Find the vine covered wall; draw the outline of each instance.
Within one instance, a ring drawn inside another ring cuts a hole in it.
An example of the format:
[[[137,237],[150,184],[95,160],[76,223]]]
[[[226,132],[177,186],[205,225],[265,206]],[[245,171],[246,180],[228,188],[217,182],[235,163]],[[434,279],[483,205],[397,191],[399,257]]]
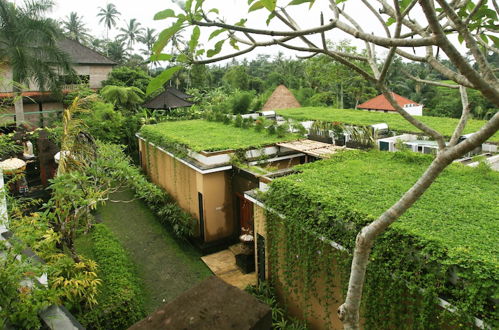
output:
[[[458,328],[471,328],[477,317],[493,328],[498,327],[498,317],[496,308],[499,272],[498,251],[499,210],[497,199],[499,195],[499,174],[484,167],[475,169],[460,165],[452,165],[437,180],[422,198],[384,234],[376,242],[368,269],[363,301],[362,315],[366,329],[407,328],[426,329],[441,328],[445,325]],[[299,297],[304,318],[309,318],[314,309],[310,305],[311,297],[319,300],[325,315],[335,313],[330,304],[341,298],[332,291],[346,288],[355,236],[361,227],[374,219],[392,204],[414,183],[431,161],[431,157],[419,154],[348,151],[336,155],[330,159],[296,167],[299,173],[274,180],[264,198],[266,211],[270,267],[273,281],[284,289],[286,297]],[[438,306],[439,298],[449,301],[455,309],[454,314]],[[341,245],[344,251],[332,248],[331,242]],[[320,280],[325,282],[318,291]],[[331,319],[323,321],[330,326]]]

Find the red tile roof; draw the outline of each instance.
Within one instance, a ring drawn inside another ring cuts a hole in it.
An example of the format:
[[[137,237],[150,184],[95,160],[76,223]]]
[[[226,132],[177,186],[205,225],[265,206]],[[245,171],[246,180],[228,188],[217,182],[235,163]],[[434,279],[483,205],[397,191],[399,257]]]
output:
[[[359,105],[358,104],[358,108],[363,109],[383,110],[392,111],[396,111],[393,107],[385,97],[383,94],[381,94],[372,99],[369,100]],[[413,104],[419,107],[419,104],[411,100],[392,92],[394,98],[401,107],[407,104]]]

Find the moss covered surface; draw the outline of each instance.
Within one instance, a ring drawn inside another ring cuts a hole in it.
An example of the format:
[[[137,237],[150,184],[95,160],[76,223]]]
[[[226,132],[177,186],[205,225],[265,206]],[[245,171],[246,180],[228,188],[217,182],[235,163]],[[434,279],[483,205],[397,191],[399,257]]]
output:
[[[280,142],[299,139],[298,135],[288,134],[283,137],[279,137],[265,132],[258,132],[252,128],[241,128],[217,122],[213,122],[202,120],[191,120],[189,121],[183,121],[165,122],[154,125],[148,125],[143,127],[140,131],[141,136],[153,143],[169,149],[175,144],[183,146],[197,152],[202,151],[241,150],[260,147]]]
[[[330,122],[339,122],[353,125],[366,126],[381,123],[387,123],[390,129],[401,132],[416,133],[422,133],[401,116],[396,113],[389,113],[371,112],[359,110],[345,109],[338,109],[322,107],[306,107],[302,108],[278,110],[277,113],[287,118],[298,120],[316,120]],[[452,135],[454,129],[457,125],[459,120],[454,118],[423,116],[417,119],[448,137]],[[472,133],[476,131],[486,123],[486,121],[470,119],[464,131],[464,134]],[[499,142],[499,132],[491,137],[490,141]]]

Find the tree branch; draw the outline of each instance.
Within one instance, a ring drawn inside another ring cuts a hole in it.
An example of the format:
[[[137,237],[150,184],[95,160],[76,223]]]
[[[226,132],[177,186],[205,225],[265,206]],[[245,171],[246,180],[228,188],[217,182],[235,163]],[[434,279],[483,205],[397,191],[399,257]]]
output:
[[[451,147],[456,145],[467,123],[469,117],[470,109],[470,105],[468,101],[468,97],[466,89],[464,86],[459,86],[460,93],[461,97],[462,107],[462,112],[460,120],[454,131],[449,143]]]
[[[437,86],[442,87],[450,88],[455,89],[459,89],[460,87],[459,85],[455,85],[443,83],[442,82],[434,81],[429,80],[421,79],[412,75],[405,70],[403,69],[402,68],[401,72],[410,79],[420,83]]]
[[[484,142],[494,134],[499,129],[499,113],[496,113],[493,118],[486,123],[480,130],[464,141],[438,154],[434,160],[425,172],[411,188],[391,207],[386,211],[376,220],[363,228],[357,236],[353,259],[352,263],[347,295],[345,301],[338,310],[340,320],[343,321],[345,329],[358,329],[359,321],[359,313],[363,286],[371,249],[376,238],[411,207],[430,186],[442,172],[452,161],[461,157],[465,154]]]
[[[475,88],[480,90],[485,97],[498,107],[499,105],[499,90],[496,77],[493,81],[485,81],[482,76],[471,67],[452,44],[446,37],[439,23],[432,5],[428,0],[420,0],[420,4],[434,34],[438,40],[438,44],[461,73],[464,76],[468,79]],[[468,84],[458,82],[462,85],[466,85]]]
[[[378,85],[383,94],[394,108],[399,113],[409,122],[413,125],[434,139],[438,144],[440,151],[446,148],[444,137],[440,133],[423,123],[416,119],[405,111],[396,101],[393,97],[393,95],[384,84],[380,84],[382,85]]]
[[[495,77],[485,57],[479,49],[478,45],[476,41],[473,37],[468,29],[468,27],[444,0],[437,0],[437,1],[443,9],[444,11],[455,26],[459,33],[463,38],[465,40],[466,44],[481,70],[481,73],[484,74],[484,78],[490,81],[494,79]]]

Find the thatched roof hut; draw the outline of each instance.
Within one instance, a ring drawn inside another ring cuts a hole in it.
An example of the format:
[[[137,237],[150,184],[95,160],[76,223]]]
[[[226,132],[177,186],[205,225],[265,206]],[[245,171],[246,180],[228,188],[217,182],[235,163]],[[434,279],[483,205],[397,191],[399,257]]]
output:
[[[170,90],[165,90],[160,94],[155,97],[144,104],[143,106],[150,109],[162,109],[166,110],[184,107],[189,107],[193,105],[193,103],[186,100],[173,94]],[[177,91],[181,94],[183,92]],[[188,94],[183,94],[186,95]]]
[[[267,111],[279,109],[297,108],[302,107],[298,101],[292,93],[283,85],[279,85],[272,94],[267,101],[263,107],[261,111]]]

